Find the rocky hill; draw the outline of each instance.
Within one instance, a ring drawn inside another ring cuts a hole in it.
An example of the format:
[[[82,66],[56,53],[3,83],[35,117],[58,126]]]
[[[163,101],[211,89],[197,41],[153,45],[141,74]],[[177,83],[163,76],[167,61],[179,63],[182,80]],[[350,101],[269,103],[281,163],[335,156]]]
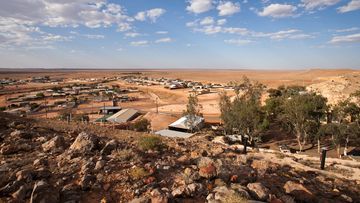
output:
[[[0,202],[69,202],[152,202],[156,203],[175,202],[277,202],[360,202],[360,178],[342,172],[327,171],[323,172],[309,166],[305,169],[296,166],[307,161],[279,154],[266,154],[258,152],[252,152],[245,155],[224,145],[212,143],[210,135],[197,136],[188,140],[159,138],[152,135],[106,128],[98,126],[79,124],[66,124],[58,121],[26,119],[0,113]],[[352,170],[359,170],[360,166],[355,164]]]

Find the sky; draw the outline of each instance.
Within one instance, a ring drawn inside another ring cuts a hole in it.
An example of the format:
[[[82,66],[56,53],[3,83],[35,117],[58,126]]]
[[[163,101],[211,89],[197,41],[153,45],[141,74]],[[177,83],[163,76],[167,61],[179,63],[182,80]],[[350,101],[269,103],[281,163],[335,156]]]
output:
[[[286,1],[266,0],[14,0],[8,1],[2,0],[0,4],[0,68],[99,68],[148,69],[202,69],[299,69],[322,68],[360,68],[360,0],[290,0]]]

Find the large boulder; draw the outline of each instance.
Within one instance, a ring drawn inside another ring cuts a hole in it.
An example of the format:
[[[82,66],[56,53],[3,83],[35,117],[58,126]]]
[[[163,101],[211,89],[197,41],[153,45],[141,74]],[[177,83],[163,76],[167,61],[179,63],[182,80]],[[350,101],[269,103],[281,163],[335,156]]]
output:
[[[89,152],[94,150],[98,148],[99,141],[97,136],[89,134],[85,132],[81,132],[83,133],[80,133],[70,147],[70,150],[84,152]]]
[[[55,203],[59,202],[59,195],[58,191],[57,191],[47,183],[44,181],[42,180],[35,183],[33,190],[31,194],[30,203],[49,203],[47,202]]]
[[[314,202],[315,197],[314,196],[305,186],[299,183],[297,183],[293,181],[287,181],[283,187],[286,193],[289,194],[294,197],[296,201],[307,202]]]
[[[267,200],[269,196],[269,189],[265,187],[262,183],[258,182],[254,183],[249,183],[247,186],[248,190],[249,188],[250,193],[255,199],[263,201]]]
[[[45,152],[52,151],[63,151],[65,147],[65,141],[63,136],[55,136],[55,137],[51,139],[43,144],[42,143],[42,147]]]
[[[200,176],[209,179],[217,176],[217,169],[214,161],[211,159],[207,157],[202,157],[199,161],[198,163],[199,173]]]

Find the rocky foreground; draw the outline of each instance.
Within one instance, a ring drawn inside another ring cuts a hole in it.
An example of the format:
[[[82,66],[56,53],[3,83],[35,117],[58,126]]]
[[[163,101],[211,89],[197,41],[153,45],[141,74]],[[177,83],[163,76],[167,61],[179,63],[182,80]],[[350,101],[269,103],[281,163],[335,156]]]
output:
[[[152,202],[156,203],[177,202],[279,202],[289,203],[294,202],[360,202],[360,181],[341,178],[314,170],[301,170],[292,166],[280,164],[274,160],[283,158],[274,156],[272,160],[264,159],[261,153],[250,153],[244,155],[220,145],[213,144],[203,137],[197,137],[186,140],[173,140],[163,138],[161,143],[144,144],[144,137],[152,137],[146,134],[108,129],[93,126],[88,128],[78,125],[67,125],[56,121],[34,120],[20,118],[5,114],[0,114],[0,202],[42,202],[47,203],[66,202],[70,203],[81,202]]]

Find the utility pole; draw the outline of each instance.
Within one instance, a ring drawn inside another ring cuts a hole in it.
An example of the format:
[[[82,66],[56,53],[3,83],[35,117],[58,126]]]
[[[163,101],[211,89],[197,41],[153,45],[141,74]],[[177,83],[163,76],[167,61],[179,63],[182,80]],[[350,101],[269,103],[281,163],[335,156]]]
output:
[[[156,113],[158,114],[159,113],[158,110],[158,97],[156,97],[156,102],[155,100],[156,104]]]
[[[105,101],[103,104],[103,114],[102,123],[104,126],[105,114]]]

